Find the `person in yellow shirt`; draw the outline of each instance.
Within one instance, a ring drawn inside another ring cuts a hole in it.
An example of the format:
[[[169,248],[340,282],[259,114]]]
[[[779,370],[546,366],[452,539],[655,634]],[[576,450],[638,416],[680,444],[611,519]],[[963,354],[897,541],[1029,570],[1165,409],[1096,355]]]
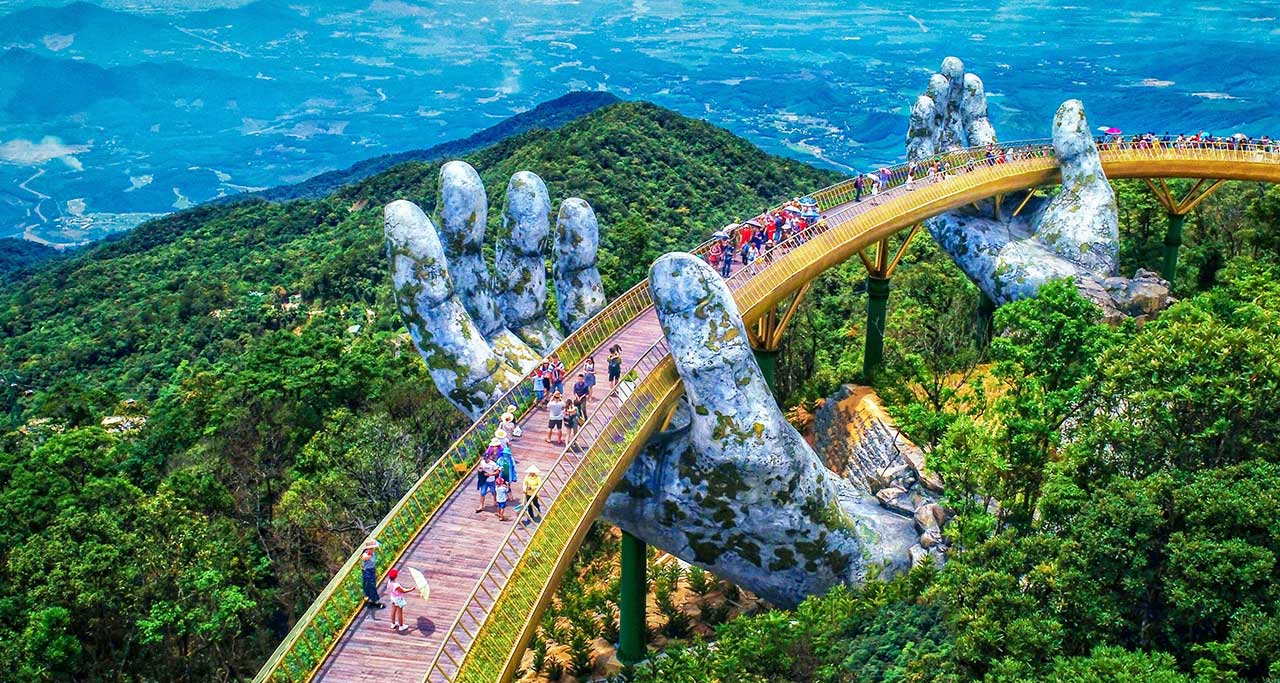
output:
[[[523,521],[523,525],[528,525],[531,518],[535,522],[540,522],[542,518],[542,512],[538,493],[542,483],[539,468],[535,465],[530,465],[526,471],[526,475],[523,484],[523,490],[525,498],[525,511],[527,515]]]

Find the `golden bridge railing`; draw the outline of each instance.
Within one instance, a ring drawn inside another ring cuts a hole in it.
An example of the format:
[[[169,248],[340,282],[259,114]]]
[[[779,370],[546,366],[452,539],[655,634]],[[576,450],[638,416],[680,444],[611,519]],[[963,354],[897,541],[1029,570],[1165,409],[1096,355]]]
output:
[[[514,522],[499,550],[447,633],[444,643],[425,676],[425,681],[495,681],[509,678],[537,622],[529,616],[542,612],[551,593],[543,588],[556,582],[570,564],[579,543],[643,440],[636,436],[654,429],[678,394],[679,382],[664,338],[647,350],[633,367],[639,383],[625,381],[607,396],[550,469],[542,489],[551,502],[542,521],[531,527]]]

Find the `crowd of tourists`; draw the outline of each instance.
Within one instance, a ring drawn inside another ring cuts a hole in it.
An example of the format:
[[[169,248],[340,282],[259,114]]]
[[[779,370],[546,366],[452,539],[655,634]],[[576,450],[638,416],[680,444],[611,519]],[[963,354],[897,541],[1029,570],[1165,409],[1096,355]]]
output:
[[[521,486],[512,442],[523,437],[522,428],[516,421],[517,407],[512,404],[501,414],[499,425],[482,456],[476,475],[476,485],[480,498],[476,514],[487,510],[487,501],[491,499],[499,521],[506,521],[508,507],[524,511],[523,525],[541,521],[542,510],[538,495],[542,483],[537,466],[530,466],[525,472],[524,482]],[[574,441],[588,415],[588,406],[594,394],[597,381],[595,356],[586,358],[566,393],[565,384],[571,379],[564,362],[554,353],[537,365],[528,377],[533,389],[534,401],[532,411],[547,410],[547,426],[543,442],[563,445],[569,442],[571,450],[579,447]],[[615,343],[608,351],[606,362],[608,380],[611,392],[621,380],[622,348]],[[517,485],[523,494],[523,503],[517,505]]]
[[[706,253],[707,262],[726,279],[734,271],[735,265],[748,266],[760,262],[770,262],[778,250],[785,251],[806,241],[825,227],[825,221],[813,197],[801,197],[793,200],[776,209],[767,211],[744,222],[731,224],[716,232],[712,244]]]
[[[1121,134],[1105,134],[1097,137],[1098,149],[1157,149],[1164,147],[1183,149],[1211,148],[1216,149],[1269,152],[1274,153],[1280,151],[1280,143],[1265,135],[1253,138],[1240,132],[1229,136],[1216,136],[1203,131],[1192,135],[1181,134],[1176,135],[1166,132],[1162,135],[1151,132],[1126,137]]]

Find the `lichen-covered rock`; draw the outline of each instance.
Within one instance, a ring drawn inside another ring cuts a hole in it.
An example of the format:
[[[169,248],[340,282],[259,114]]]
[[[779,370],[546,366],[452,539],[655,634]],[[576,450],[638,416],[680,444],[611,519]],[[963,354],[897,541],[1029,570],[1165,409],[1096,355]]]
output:
[[[954,57],[946,57],[942,63],[941,72],[932,76],[925,91],[916,101],[911,109],[907,139],[907,155],[910,160],[923,161],[931,159],[935,154],[971,146],[985,145],[996,141],[996,136],[988,118],[984,85],[978,76],[966,72],[962,61]]]
[[[496,261],[497,274],[492,277],[482,253],[487,219],[487,194],[477,171],[463,161],[450,161],[440,169],[439,230],[417,207],[407,203],[388,204],[388,249],[398,253],[408,243],[432,247],[433,266],[398,275],[406,282],[413,281],[433,295],[419,298],[415,291],[397,291],[401,311],[442,393],[467,414],[475,416],[488,405],[482,396],[498,397],[516,383],[565,338],[546,316],[546,269],[544,251],[549,241],[550,201],[545,184],[535,173],[519,171],[509,180]],[[557,223],[556,248],[556,281],[560,316],[567,332],[576,329],[602,309],[606,300],[596,264],[599,230],[595,215],[586,201],[574,198],[564,201]],[[413,265],[393,260],[393,268]],[[430,234],[411,238],[411,230]],[[436,306],[439,310],[418,310],[423,306]],[[505,368],[489,367],[493,359]],[[493,378],[490,387],[479,378]],[[490,283],[499,282],[496,294]]]
[[[449,265],[449,274],[455,294],[472,318],[484,338],[488,340],[494,352],[513,368],[526,371],[536,365],[540,357],[508,329],[498,307],[498,301],[490,286],[490,274],[482,253],[487,217],[487,197],[482,181],[473,167],[463,161],[451,161],[441,166],[439,187],[440,237]]]
[[[986,295],[999,304],[1033,296],[1045,282],[1053,279],[1074,278],[1086,296],[1100,292],[1100,280],[1113,275],[1118,247],[1117,209],[1114,194],[1102,171],[1092,139],[1088,134],[1082,104],[1073,100],[1063,104],[1055,120],[1054,141],[1063,169],[1063,191],[1049,200],[1032,200],[1018,217],[993,215],[994,202],[981,203],[978,208],[948,213],[926,222],[931,235]]]
[[[430,220],[417,205],[399,199],[386,206],[384,213],[387,249],[398,308],[413,341],[424,360],[435,384],[444,396],[463,412],[474,418],[521,378],[521,374],[496,354],[460,301],[455,295],[443,247]]]
[[[1126,315],[1136,317],[1143,316],[1152,317],[1177,301],[1170,294],[1170,283],[1162,278],[1155,272],[1139,268],[1132,279],[1112,278],[1103,283],[1118,308]]]
[[[1048,205],[1037,223],[1036,238],[1052,252],[1075,265],[1079,271],[1099,279],[1114,275],[1118,264],[1118,208],[1114,192],[1105,176],[1094,140],[1089,130],[1083,104],[1078,100],[1068,100],[1060,106],[1055,116],[1053,128],[1053,142],[1062,177],[1062,190]]]
[[[836,584],[862,581],[873,564],[901,570],[909,564],[907,549],[918,541],[910,520],[880,508],[875,499],[827,469],[797,431],[785,421],[756,364],[742,322],[726,284],[703,260],[689,254],[666,254],[653,264],[650,275],[657,312],[684,386],[689,408],[681,411],[670,430],[650,440],[606,505],[605,517],[652,544],[751,589],[776,604],[791,606]]]
[[[576,330],[605,306],[605,297],[601,277],[596,266],[599,241],[599,227],[594,211],[584,199],[570,198],[562,202],[557,219],[555,272],[559,318],[562,327],[568,334]]]
[[[505,237],[498,251],[496,262],[497,275],[503,286],[499,298],[500,307],[508,328],[539,353],[545,355],[563,341],[563,337],[546,316],[546,268],[543,247],[550,233],[550,201],[545,184],[535,173],[520,171],[513,175],[508,183],[503,219]]]

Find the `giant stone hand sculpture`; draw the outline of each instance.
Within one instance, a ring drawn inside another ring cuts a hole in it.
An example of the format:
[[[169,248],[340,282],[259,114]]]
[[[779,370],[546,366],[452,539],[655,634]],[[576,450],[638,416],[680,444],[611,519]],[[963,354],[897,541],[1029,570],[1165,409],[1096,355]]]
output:
[[[792,605],[837,583],[858,582],[873,565],[905,568],[916,537],[911,520],[880,509],[873,498],[829,471],[782,416],[755,363],[739,313],[724,282],[701,260],[686,253],[662,257],[650,271],[655,305],[686,388],[686,399],[674,428],[655,436],[627,471],[623,485],[608,499],[605,517],[644,540],[740,584],[781,605]],[[414,203],[394,201],[385,208],[387,248],[400,312],[440,391],[462,410],[475,417],[513,385],[559,338],[545,316],[545,271],[539,247],[548,234],[546,186],[532,173],[517,173],[509,184],[505,217],[509,235],[498,247],[501,292],[492,293],[480,253],[487,202],[477,173],[464,163],[452,161],[441,170],[441,232]],[[569,332],[598,312],[605,302],[595,266],[598,224],[587,202],[571,198],[562,204],[556,225],[556,282],[560,321]]]
[[[492,292],[490,274],[481,252],[487,220],[487,196],[477,171],[465,162],[451,161],[440,171],[440,231],[417,205],[404,200],[393,201],[384,210],[386,242],[399,311],[439,391],[459,409],[474,419],[524,377],[563,337],[545,317],[545,269],[540,247],[549,237],[549,198],[544,182],[531,172],[516,173],[509,182],[503,219],[507,235],[499,246],[497,263],[503,277],[499,294]],[[580,199],[568,199],[575,220],[562,220],[557,224],[559,257],[575,265],[573,270],[556,270],[557,279],[568,279],[591,291],[577,297],[559,297],[560,318],[574,323],[565,331],[569,332],[603,308],[604,297],[595,263],[599,230],[590,206]]]
[[[918,540],[910,520],[882,509],[876,499],[826,468],[796,429],[785,420],[755,361],[741,316],[726,284],[701,258],[674,252],[658,258],[649,273],[657,314],[685,389],[685,401],[669,430],[651,439],[606,503],[605,517],[649,543],[743,585],[774,603],[792,606],[839,583],[860,583],[873,565],[898,570],[909,565],[909,550]]]
[[[1107,180],[1080,101],[1070,99],[1059,107],[1053,123],[1053,144],[1062,175],[1062,192],[1051,199],[1033,197],[1018,216],[996,215],[993,201],[939,216],[925,222],[932,236],[991,300],[1000,303],[1033,296],[1046,281],[1071,276],[1082,293],[1111,314],[1126,306],[1107,291],[1123,290],[1123,279],[1117,284],[1118,223],[1116,197]],[[908,159],[927,164],[937,154],[996,142],[996,134],[988,118],[983,83],[975,74],[966,73],[960,60],[949,56],[912,108],[906,144]]]

